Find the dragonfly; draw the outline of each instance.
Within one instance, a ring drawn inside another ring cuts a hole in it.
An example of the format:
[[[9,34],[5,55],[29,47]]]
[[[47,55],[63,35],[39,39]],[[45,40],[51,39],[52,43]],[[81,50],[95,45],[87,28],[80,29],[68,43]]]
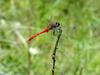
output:
[[[41,34],[48,32],[51,30],[53,30],[53,34],[55,35],[61,31],[60,28],[61,30],[60,23],[58,22],[54,22],[56,23],[49,23],[48,26],[41,31],[37,33],[30,37],[29,36],[28,42],[31,42],[32,40],[33,39]]]

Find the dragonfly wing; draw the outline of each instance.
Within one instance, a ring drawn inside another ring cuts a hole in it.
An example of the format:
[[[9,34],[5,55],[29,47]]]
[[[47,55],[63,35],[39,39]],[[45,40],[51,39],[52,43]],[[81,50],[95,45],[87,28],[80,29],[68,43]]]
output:
[[[56,30],[54,28],[53,30],[53,35],[57,34],[56,33]]]

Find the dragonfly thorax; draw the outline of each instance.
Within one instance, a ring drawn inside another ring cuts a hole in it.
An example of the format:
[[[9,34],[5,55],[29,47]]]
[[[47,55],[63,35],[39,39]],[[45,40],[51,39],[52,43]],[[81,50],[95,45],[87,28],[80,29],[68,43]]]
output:
[[[60,23],[56,22],[57,23],[51,23],[48,25],[48,29],[51,30],[51,29],[55,29],[60,26]]]

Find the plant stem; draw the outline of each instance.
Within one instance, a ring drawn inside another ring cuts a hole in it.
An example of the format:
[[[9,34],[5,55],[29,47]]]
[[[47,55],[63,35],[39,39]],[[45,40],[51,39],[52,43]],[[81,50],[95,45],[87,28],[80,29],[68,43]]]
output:
[[[56,56],[56,52],[59,40],[61,36],[62,32],[62,30],[60,30],[60,32],[58,36],[57,35],[57,39],[54,50],[53,51],[52,58],[53,62],[52,69],[52,75],[54,75],[55,69]]]
[[[28,75],[31,75],[31,61],[32,63],[31,59],[31,55],[28,49],[28,67],[27,71]],[[29,47],[30,49],[30,46]]]
[[[33,16],[32,13],[33,13],[32,10],[32,0],[29,0],[29,20],[30,24],[29,29],[29,37],[31,35],[32,29],[31,30],[32,25],[32,21],[31,21]],[[30,50],[28,50],[27,54],[28,54],[28,66],[27,71],[27,75],[31,75],[31,66],[32,60],[31,59],[31,55],[29,51]],[[29,47],[31,46],[29,42],[28,44],[28,49],[31,48]]]

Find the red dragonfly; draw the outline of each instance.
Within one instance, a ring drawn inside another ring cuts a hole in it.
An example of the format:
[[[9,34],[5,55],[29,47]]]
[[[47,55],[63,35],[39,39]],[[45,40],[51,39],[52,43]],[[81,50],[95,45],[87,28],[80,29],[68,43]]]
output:
[[[42,34],[51,30],[55,30],[54,31],[58,28],[59,28],[60,25],[57,21],[56,23],[52,23],[48,24],[48,26],[41,31],[37,33],[30,37],[29,36],[28,42],[32,42],[30,41],[39,35]]]

